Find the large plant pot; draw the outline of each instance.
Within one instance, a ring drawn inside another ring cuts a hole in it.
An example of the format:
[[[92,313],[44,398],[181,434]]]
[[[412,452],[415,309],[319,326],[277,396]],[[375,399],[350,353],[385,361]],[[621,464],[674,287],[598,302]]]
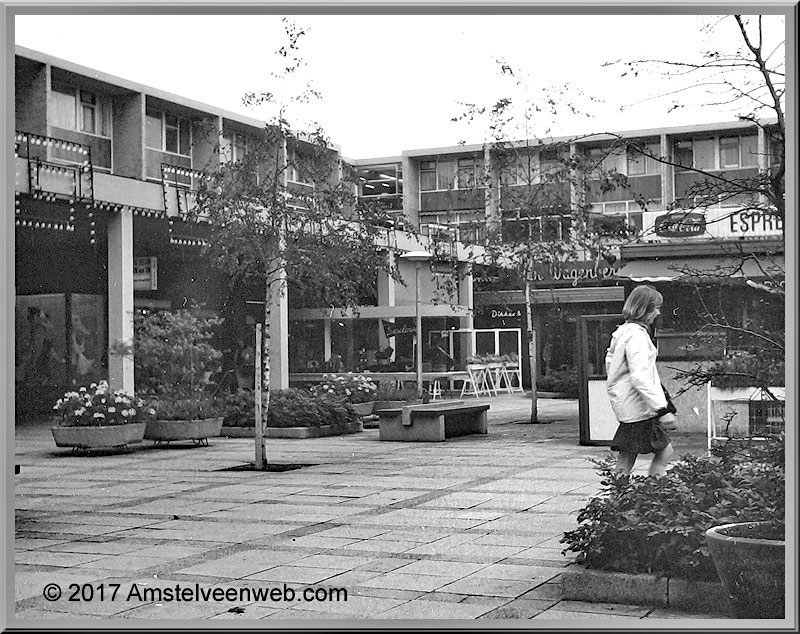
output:
[[[783,619],[785,614],[785,540],[771,538],[768,522],[729,523],[706,530],[708,547],[720,578],[731,598],[731,602],[737,618],[762,618]]]
[[[368,402],[351,404],[356,413],[360,416],[368,416],[372,414],[375,405],[375,401]]]
[[[195,441],[195,444],[202,444],[207,445],[207,438],[219,436],[224,418],[217,417],[216,418],[189,420],[153,420],[147,422],[144,438],[159,443],[174,441],[189,440]]]
[[[70,447],[77,449],[122,448],[129,444],[141,442],[145,434],[146,423],[140,422],[120,425],[104,426],[58,426],[50,428],[57,447]]]

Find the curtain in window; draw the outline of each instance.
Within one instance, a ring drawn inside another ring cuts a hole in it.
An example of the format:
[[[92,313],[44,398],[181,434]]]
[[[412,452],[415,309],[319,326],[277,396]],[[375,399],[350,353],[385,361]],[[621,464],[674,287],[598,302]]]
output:
[[[53,89],[51,93],[51,102],[53,109],[52,121],[54,126],[69,129],[75,129],[76,123],[76,96],[74,92],[68,93]]]

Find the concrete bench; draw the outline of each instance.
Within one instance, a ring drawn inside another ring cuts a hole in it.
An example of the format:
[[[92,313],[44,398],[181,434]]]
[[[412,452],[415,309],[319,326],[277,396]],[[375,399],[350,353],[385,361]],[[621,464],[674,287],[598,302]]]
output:
[[[447,438],[471,434],[488,434],[487,414],[490,404],[473,404],[467,405],[462,401],[441,401],[434,403],[420,404],[380,410],[379,439],[390,441],[443,441]]]

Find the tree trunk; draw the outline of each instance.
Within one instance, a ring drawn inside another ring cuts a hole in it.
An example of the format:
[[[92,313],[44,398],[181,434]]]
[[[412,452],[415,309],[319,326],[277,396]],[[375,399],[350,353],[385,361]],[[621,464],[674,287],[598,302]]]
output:
[[[526,276],[525,286],[526,316],[527,328],[529,336],[529,341],[528,345],[531,385],[531,406],[530,423],[538,423],[537,388],[537,350],[536,333],[533,324],[530,285],[529,276]]]

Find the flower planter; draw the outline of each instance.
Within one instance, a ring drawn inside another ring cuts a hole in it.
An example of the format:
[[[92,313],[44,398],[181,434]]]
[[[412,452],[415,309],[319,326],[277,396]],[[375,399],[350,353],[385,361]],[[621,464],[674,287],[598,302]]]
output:
[[[105,426],[57,426],[51,428],[55,443],[59,447],[71,447],[75,449],[124,448],[129,444],[141,442],[144,436],[146,423],[138,422],[119,425]]]
[[[322,425],[318,427],[267,427],[265,430],[265,437],[272,438],[291,438],[295,439],[314,438],[357,433],[363,431],[363,425],[360,419],[346,424],[344,427],[337,428],[331,425]]]
[[[368,416],[372,414],[375,405],[375,401],[368,401],[370,402],[355,403],[351,404],[355,412],[360,416]]]
[[[253,438],[255,435],[255,430],[254,426],[227,426],[223,425],[220,432],[220,436],[232,438]]]
[[[738,618],[761,618],[782,619],[785,615],[785,540],[768,538],[769,522],[730,523],[706,530],[707,544],[720,578],[730,596],[734,612]]]
[[[158,444],[172,441],[191,440],[200,445],[208,445],[207,438],[219,436],[222,428],[223,417],[193,420],[156,420],[147,422],[144,435],[144,439],[153,440]]]

